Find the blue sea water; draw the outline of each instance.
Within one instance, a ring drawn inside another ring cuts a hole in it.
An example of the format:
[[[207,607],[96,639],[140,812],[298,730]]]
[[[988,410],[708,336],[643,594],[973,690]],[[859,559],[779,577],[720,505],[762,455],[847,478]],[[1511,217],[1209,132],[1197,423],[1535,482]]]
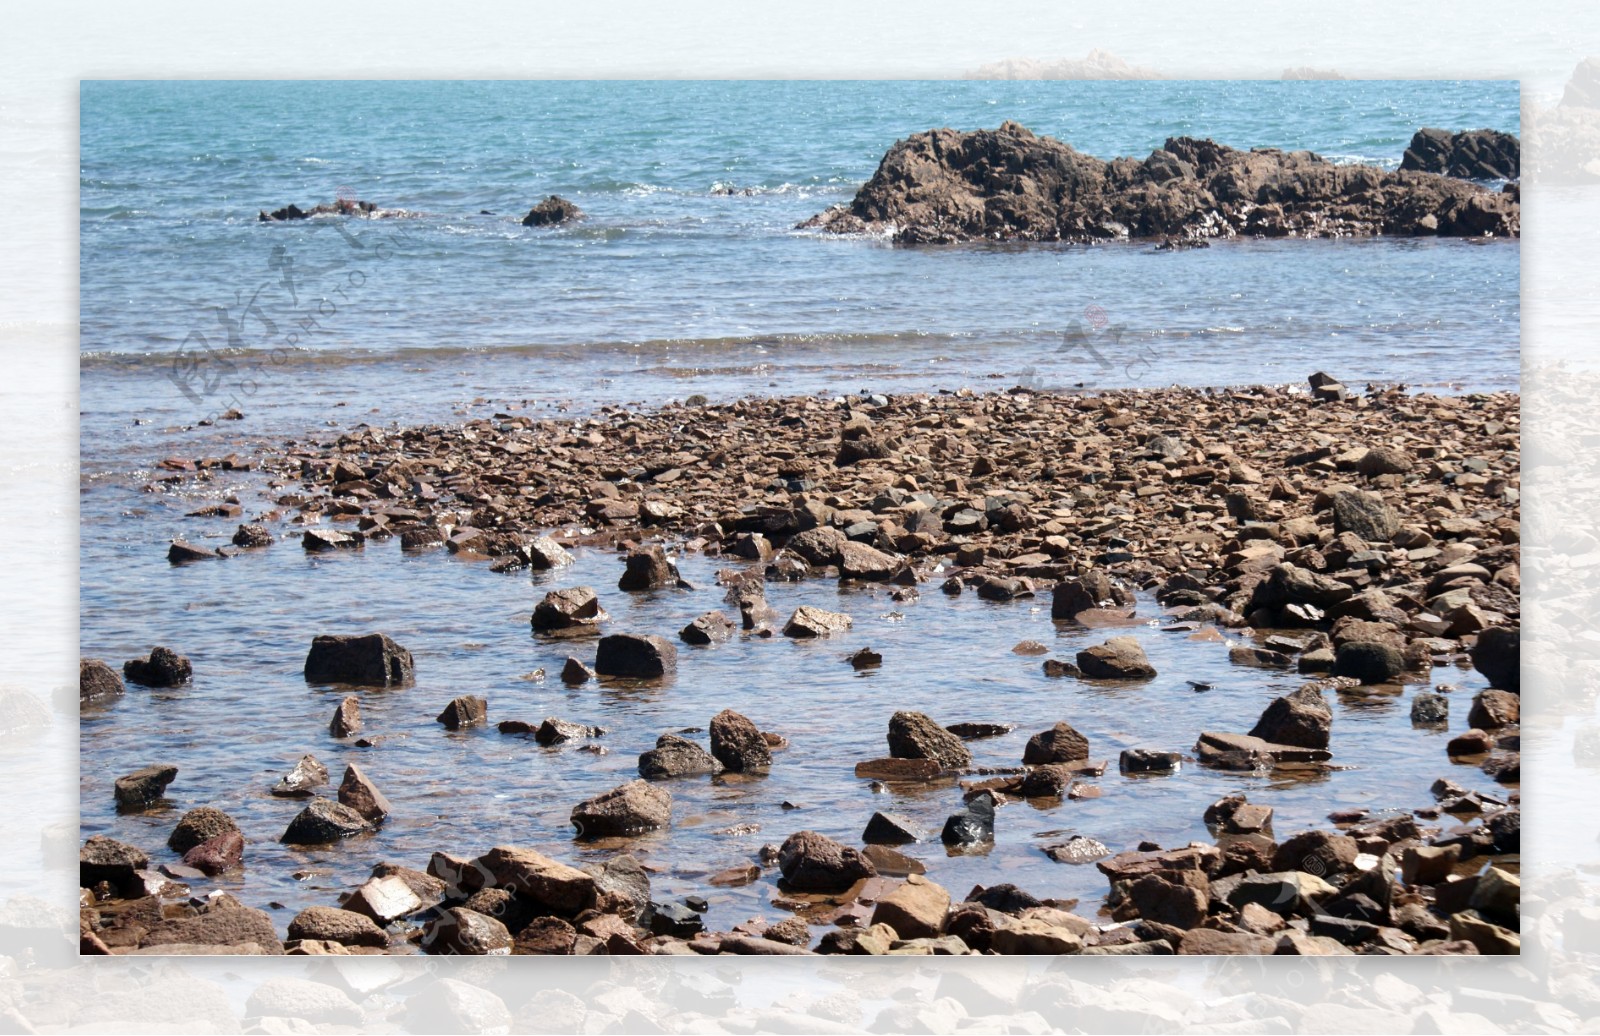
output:
[[[1336,160],[1394,166],[1418,126],[1520,128],[1515,82],[86,82],[82,85],[81,336],[86,434],[138,417],[187,425],[231,404],[285,430],[321,421],[336,402],[378,408],[384,420],[427,419],[477,397],[559,400],[581,406],[599,391],[637,399],[772,392],[951,388],[995,378],[1054,385],[1291,382],[1322,366],[1346,379],[1511,388],[1518,374],[1519,246],[1426,240],[1237,242],[1189,253],[1155,253],[1149,245],[898,248],[877,240],[829,239],[793,229],[797,222],[852,195],[894,140],[931,127],[981,128],[1012,119],[1097,156],[1144,155],[1172,135],[1208,136],[1231,145],[1311,149]],[[408,219],[258,224],[257,212],[344,196],[416,214]],[[552,192],[576,201],[588,219],[563,229],[522,228],[519,217]]]

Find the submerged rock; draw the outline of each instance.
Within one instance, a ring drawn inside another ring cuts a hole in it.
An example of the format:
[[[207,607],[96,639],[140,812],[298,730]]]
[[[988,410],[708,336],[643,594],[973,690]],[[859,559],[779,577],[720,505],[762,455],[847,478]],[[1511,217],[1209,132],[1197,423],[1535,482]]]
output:
[[[148,657],[124,662],[123,673],[128,681],[149,687],[158,688],[177,686],[190,682],[194,668],[188,659],[167,648],[158,646],[153,649]]]
[[[967,846],[994,842],[995,797],[990,792],[981,792],[968,800],[965,808],[947,818],[941,833],[941,839],[946,845]]]
[[[577,205],[557,195],[551,195],[530,209],[528,213],[521,221],[523,226],[533,227],[557,225],[582,218],[583,214]]]

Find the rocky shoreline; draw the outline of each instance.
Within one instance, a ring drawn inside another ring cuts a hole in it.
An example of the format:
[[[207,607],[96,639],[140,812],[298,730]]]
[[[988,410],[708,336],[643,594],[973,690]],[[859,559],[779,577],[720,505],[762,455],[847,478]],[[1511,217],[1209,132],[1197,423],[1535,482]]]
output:
[[[1205,139],[1174,137],[1144,159],[1125,157],[1106,162],[1008,120],[995,130],[932,129],[896,142],[849,205],[832,207],[798,226],[836,234],[884,233],[900,244],[939,244],[986,240],[1090,242],[1135,238],[1193,242],[1236,237],[1349,237],[1381,234],[1517,238],[1520,233],[1520,189],[1513,183],[1500,190],[1418,169],[1430,163],[1441,172],[1508,168],[1515,139],[1502,134],[1445,136],[1441,141],[1419,132],[1400,171],[1333,163],[1312,152],[1260,148],[1242,151]]]
[[[1053,620],[1092,629],[1126,623],[1153,594],[1162,628],[1204,639],[1229,631],[1234,665],[1299,670],[1306,685],[1270,703],[1250,730],[1198,730],[1186,751],[1123,751],[1119,772],[1158,775],[1185,763],[1260,774],[1336,764],[1341,750],[1328,697],[1395,693],[1436,667],[1473,666],[1490,685],[1469,703],[1472,730],[1451,740],[1440,766],[1475,763],[1506,788],[1503,796],[1471,792],[1443,776],[1411,812],[1370,814],[1332,802],[1326,828],[1274,834],[1271,809],[1231,795],[1205,811],[1212,842],[1113,847],[1076,837],[1046,850],[1063,863],[1094,863],[1109,882],[1103,905],[1080,905],[1002,883],[952,895],[912,854],[917,843],[981,844],[1023,799],[1091,797],[1108,764],[1068,721],[1038,731],[1008,772],[976,769],[967,742],[1011,729],[982,721],[948,727],[908,709],[890,719],[883,758],[838,760],[867,782],[947,785],[949,820],[936,835],[885,811],[862,816],[861,847],[797,829],[740,867],[707,877],[707,889],[771,881],[790,918],[707,931],[700,897],[653,898],[648,869],[627,853],[580,869],[519,846],[439,850],[422,866],[382,862],[338,903],[307,905],[281,934],[266,913],[199,887],[242,863],[249,841],[226,812],[202,805],[182,815],[162,854],[95,836],[80,851],[83,952],[498,953],[1518,953],[1520,536],[1519,397],[1504,393],[1443,397],[1378,386],[1357,392],[1320,373],[1304,388],[1175,389],[1077,394],[1033,392],[693,401],[642,413],[609,406],[590,419],[543,420],[507,411],[460,425],[349,432],[254,458],[167,458],[152,491],[188,492],[231,471],[256,469],[276,503],[221,548],[178,542],[168,550],[173,565],[215,564],[236,550],[346,551],[397,538],[402,550],[447,550],[505,572],[565,568],[574,546],[617,548],[627,559],[615,593],[684,586],[668,548],[730,558],[700,617],[680,631],[616,629],[594,587],[554,589],[533,612],[534,636],[576,639],[562,680],[653,680],[695,664],[676,647],[742,636],[824,637],[851,624],[849,615],[784,603],[784,586],[803,579],[885,583],[901,599],[972,593],[999,604],[1049,598]],[[676,732],[638,746],[640,778],[572,806],[577,837],[619,839],[673,823],[669,779],[782,768],[786,751],[811,752],[727,709],[709,720],[709,750]],[[271,792],[307,802],[281,840],[325,846],[380,825],[395,808],[355,764],[334,789],[328,767],[308,755]],[[404,645],[379,635],[308,638],[307,681],[353,688],[405,685],[415,665]],[[1060,680],[1139,682],[1155,674],[1135,639],[1112,636],[1066,660],[1031,642],[1016,647]],[[193,669],[179,652],[160,648],[117,669],[85,658],[79,692],[86,706],[125,694],[125,684],[181,686]],[[115,782],[119,805],[158,801],[181,767],[155,760]],[[499,726],[544,744],[597,738],[601,731],[555,718]],[[1452,708],[1448,684],[1412,695],[1412,722],[1435,724]],[[488,722],[484,698],[462,696],[437,717],[451,730]],[[360,694],[350,693],[329,721],[333,737],[360,736]],[[867,649],[851,665],[893,666]]]

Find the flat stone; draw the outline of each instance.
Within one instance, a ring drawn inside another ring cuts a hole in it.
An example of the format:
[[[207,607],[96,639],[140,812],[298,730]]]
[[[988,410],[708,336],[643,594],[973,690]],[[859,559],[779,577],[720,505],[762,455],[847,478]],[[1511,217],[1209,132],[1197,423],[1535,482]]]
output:
[[[785,636],[799,639],[825,637],[850,629],[853,623],[850,616],[806,605],[798,607],[785,624],[782,631]]]

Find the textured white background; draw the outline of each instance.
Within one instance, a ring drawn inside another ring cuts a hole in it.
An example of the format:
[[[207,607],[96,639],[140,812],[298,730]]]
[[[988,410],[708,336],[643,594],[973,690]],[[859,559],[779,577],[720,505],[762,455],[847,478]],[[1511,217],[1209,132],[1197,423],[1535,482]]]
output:
[[[1095,47],[1171,77],[1277,77],[1286,66],[1312,66],[1360,77],[1519,78],[1532,105],[1550,105],[1580,56],[1600,54],[1600,9],[1591,4],[1294,3],[1017,3],[996,14],[977,4],[810,1],[776,5],[725,2],[435,5],[344,1],[263,5],[10,3],[0,22],[0,598],[0,1032],[472,1031],[831,1031],[1600,1032],[1600,894],[1600,808],[1593,793],[1600,764],[1574,752],[1574,739],[1594,734],[1600,635],[1592,630],[1600,581],[1600,468],[1588,447],[1600,440],[1595,404],[1600,378],[1553,364],[1590,367],[1600,316],[1600,163],[1584,187],[1526,182],[1524,220],[1526,766],[1529,772],[1522,959],[817,959],[343,959],[76,960],[74,931],[77,759],[73,663],[77,653],[76,542],[77,80],[104,77],[951,77],[1004,57],[1079,58]],[[1573,177],[1600,154],[1594,135],[1559,159]]]

